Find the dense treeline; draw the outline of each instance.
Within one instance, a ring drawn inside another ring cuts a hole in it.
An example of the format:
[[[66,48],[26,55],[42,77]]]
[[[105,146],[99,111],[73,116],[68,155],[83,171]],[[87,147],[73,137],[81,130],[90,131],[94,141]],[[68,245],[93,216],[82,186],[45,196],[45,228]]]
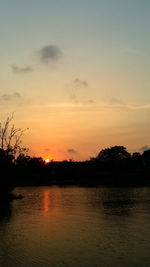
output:
[[[1,184],[5,185],[7,183],[12,186],[35,185],[49,185],[53,184],[62,185],[85,185],[89,186],[98,185],[106,185],[110,186],[123,185],[150,185],[150,180],[149,176],[150,172],[150,150],[143,152],[143,154],[137,153],[130,154],[125,147],[121,146],[115,146],[109,148],[103,149],[96,157],[86,161],[81,162],[69,161],[56,162],[54,161],[47,164],[44,162],[42,158],[31,157],[20,153],[18,157],[14,159],[5,153],[1,151],[0,158],[0,165],[3,166],[4,174],[1,180]]]

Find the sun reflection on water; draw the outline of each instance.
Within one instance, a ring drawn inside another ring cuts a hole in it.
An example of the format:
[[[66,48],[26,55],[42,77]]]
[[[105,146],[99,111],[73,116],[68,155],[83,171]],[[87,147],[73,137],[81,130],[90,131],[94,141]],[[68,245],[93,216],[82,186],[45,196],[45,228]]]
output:
[[[48,190],[44,192],[44,211],[47,212],[49,211],[49,190]]]

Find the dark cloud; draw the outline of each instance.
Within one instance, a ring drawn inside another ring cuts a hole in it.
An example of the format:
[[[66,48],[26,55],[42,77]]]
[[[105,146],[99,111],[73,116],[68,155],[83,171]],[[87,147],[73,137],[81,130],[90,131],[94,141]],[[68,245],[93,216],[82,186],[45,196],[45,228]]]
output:
[[[60,46],[52,45],[49,45],[45,46],[42,48],[41,49],[39,52],[41,61],[44,63],[47,63],[54,62],[60,59],[62,55],[62,52],[60,48],[58,47]]]
[[[150,146],[144,146],[139,149],[139,150],[143,152],[149,150],[150,150]]]
[[[71,148],[67,150],[68,153],[77,154],[77,151],[75,149]]]
[[[23,67],[19,67],[15,65],[11,65],[11,66],[13,73],[18,74],[25,74],[29,73],[33,71],[33,68],[29,66]]]
[[[79,78],[77,78],[73,80],[72,83],[72,84],[75,89],[79,89],[88,87],[88,82],[86,80],[82,80]]]
[[[43,149],[46,151],[47,151],[51,150],[48,148]]]
[[[13,100],[18,99],[22,96],[17,92],[16,92],[12,94],[4,94],[0,96],[0,100],[3,101],[9,101]]]

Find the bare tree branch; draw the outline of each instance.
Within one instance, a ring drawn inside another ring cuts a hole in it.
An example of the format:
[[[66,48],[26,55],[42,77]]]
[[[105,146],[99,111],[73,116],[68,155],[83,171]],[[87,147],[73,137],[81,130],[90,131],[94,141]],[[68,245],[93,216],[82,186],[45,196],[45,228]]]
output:
[[[21,146],[20,146],[22,141],[21,139],[23,134],[26,130],[27,129],[15,128],[15,124],[11,125],[11,122],[13,119],[14,114],[12,112],[12,114],[9,118],[8,116],[6,120],[3,124],[1,121],[0,126],[0,148],[1,150],[6,152],[6,154],[10,154],[11,155],[15,158],[16,154],[26,150],[25,148],[21,148]]]

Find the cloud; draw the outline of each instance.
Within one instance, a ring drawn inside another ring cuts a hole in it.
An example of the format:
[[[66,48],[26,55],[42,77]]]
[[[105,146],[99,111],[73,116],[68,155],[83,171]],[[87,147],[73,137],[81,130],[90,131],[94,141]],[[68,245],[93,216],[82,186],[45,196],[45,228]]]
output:
[[[89,104],[95,104],[95,101],[92,99],[90,99],[86,102]]]
[[[77,78],[73,80],[71,84],[75,89],[79,89],[88,87],[88,82],[85,80],[79,79],[81,78]]]
[[[150,108],[150,104],[149,103],[147,104],[133,104],[135,103],[131,104],[133,103],[130,104],[126,103],[119,99],[115,98],[111,98],[107,101],[109,102],[105,102],[105,105],[109,107],[115,108],[119,108],[122,109],[122,108],[130,110],[137,110],[148,109]]]
[[[79,103],[78,96],[76,94],[72,93],[69,97],[69,99],[70,99],[72,103],[77,104]]]
[[[113,98],[115,97],[109,99],[110,104],[118,104],[125,105],[123,101],[117,98]]]
[[[126,103],[119,99],[115,98],[111,98],[107,101],[109,102],[105,102],[105,106],[116,108],[122,108],[130,110],[139,110],[150,109],[150,103],[139,104],[133,103]]]
[[[139,150],[143,152],[149,150],[150,150],[150,146],[144,146],[139,149]]]
[[[126,105],[127,108],[135,110],[149,109],[150,109],[150,104],[148,103],[149,104],[137,105]]]
[[[77,151],[72,148],[71,148],[67,150],[68,153],[77,154]]]
[[[126,104],[122,102],[117,102],[119,103],[115,102],[117,103],[111,103],[111,107],[118,108],[125,108],[131,110],[139,110],[150,109],[150,105],[149,103],[147,104],[141,104],[143,105],[137,104]]]
[[[22,96],[17,92],[16,92],[12,94],[4,94],[0,96],[0,100],[3,101],[9,101],[13,100],[18,99]]]
[[[33,71],[33,68],[29,66],[23,67],[19,67],[15,65],[11,65],[11,66],[13,73],[18,74],[25,74],[29,73]]]
[[[95,101],[93,99],[89,99],[85,100],[85,96],[83,100],[83,96],[82,99],[80,96],[80,98],[75,94],[71,94],[69,97],[69,98],[72,102],[72,103],[76,104],[80,104],[79,103],[83,105],[91,105],[95,104]]]
[[[49,45],[45,46],[39,50],[40,59],[42,63],[47,63],[45,64],[49,63],[54,62],[60,59],[62,55],[62,52],[60,48],[58,47],[60,46],[52,45]]]
[[[71,83],[69,83],[65,85],[69,88],[67,90],[68,96],[71,101],[72,102],[77,104],[79,103],[86,104],[84,103],[89,104],[91,104],[93,102],[90,98],[88,101],[87,96],[87,94],[86,96],[84,90],[80,90],[88,87],[88,82],[85,80],[79,78],[75,78],[75,79],[70,82]]]

